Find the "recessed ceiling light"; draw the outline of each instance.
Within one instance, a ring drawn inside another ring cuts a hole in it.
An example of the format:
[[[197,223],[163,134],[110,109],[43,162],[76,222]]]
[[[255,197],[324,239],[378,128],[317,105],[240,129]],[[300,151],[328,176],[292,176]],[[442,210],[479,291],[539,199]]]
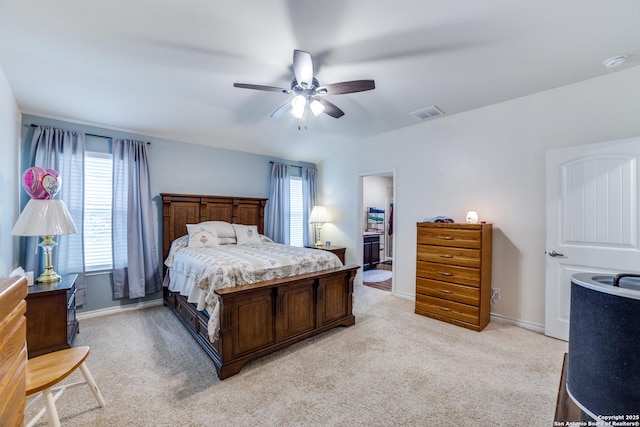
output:
[[[609,58],[602,63],[608,68],[612,68],[620,65],[625,62],[626,58],[627,59],[628,55],[620,55]]]

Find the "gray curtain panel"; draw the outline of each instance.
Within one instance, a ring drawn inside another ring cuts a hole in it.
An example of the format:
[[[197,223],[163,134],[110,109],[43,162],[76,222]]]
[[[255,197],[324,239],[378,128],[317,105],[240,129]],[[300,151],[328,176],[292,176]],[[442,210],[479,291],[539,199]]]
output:
[[[35,127],[30,153],[30,165],[54,170],[60,175],[62,185],[60,191],[55,197],[63,200],[68,209],[79,232],[75,234],[59,236],[55,239],[58,244],[52,253],[52,263],[55,271],[60,275],[78,273],[78,278],[76,282],[76,304],[83,305],[86,301],[86,283],[85,279],[83,227],[84,219],[84,166],[85,134],[81,133],[48,127]],[[42,267],[42,253],[38,253],[37,246],[39,238],[27,238],[25,266],[28,271],[33,271],[36,277],[40,274]]]
[[[112,221],[114,298],[139,298],[162,290],[162,283],[155,238],[156,232],[153,219],[147,150],[146,142],[114,138],[113,143],[113,184]]]
[[[302,167],[302,185],[303,207],[303,224],[306,224],[307,233],[303,233],[303,242],[304,246],[314,245],[317,240],[315,224],[309,224],[309,217],[313,208],[316,204],[317,198],[317,171],[314,169]]]
[[[274,162],[272,165],[271,176],[271,186],[269,200],[267,206],[267,221],[265,234],[275,242],[288,245],[290,242],[290,234],[289,230],[290,220],[290,174],[288,165]]]

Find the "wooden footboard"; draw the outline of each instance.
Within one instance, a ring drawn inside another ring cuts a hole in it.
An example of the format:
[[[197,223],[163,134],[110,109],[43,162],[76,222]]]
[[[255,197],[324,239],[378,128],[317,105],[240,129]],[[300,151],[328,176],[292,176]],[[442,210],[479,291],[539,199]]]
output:
[[[337,326],[352,326],[356,321],[352,313],[353,285],[358,266],[349,266],[304,275],[217,290],[220,307],[219,315],[220,327],[212,343],[209,338],[207,316],[199,311],[182,296],[165,288],[164,301],[213,361],[220,379],[224,379],[237,373],[248,361],[269,354]]]

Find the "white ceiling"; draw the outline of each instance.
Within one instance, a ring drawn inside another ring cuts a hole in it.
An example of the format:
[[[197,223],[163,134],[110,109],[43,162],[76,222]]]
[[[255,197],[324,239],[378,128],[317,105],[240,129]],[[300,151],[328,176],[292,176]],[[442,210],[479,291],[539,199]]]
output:
[[[360,138],[420,123],[410,112],[435,104],[450,115],[640,65],[640,0],[212,0],[0,0],[0,62],[22,112],[175,140],[308,161],[318,161]],[[269,115],[287,99],[285,94],[233,88],[233,82],[289,87],[293,77],[291,62],[294,48],[309,51],[314,58],[315,74],[322,84],[358,79],[375,79],[376,89],[372,91],[326,97],[347,113],[339,120],[326,115],[308,118],[306,131],[297,129],[298,121],[289,115],[273,120]],[[624,53],[630,57],[622,66],[610,69],[603,66],[604,59]]]

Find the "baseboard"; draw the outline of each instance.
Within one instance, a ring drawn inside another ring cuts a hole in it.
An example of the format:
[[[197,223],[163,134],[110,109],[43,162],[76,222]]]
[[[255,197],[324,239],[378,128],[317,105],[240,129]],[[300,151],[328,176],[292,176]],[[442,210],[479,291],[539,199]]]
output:
[[[392,293],[394,296],[407,300],[414,301],[415,303],[415,295],[397,291],[396,291]]]
[[[133,310],[137,310],[155,306],[158,306],[163,304],[162,298],[131,304],[117,306],[101,309],[78,313],[76,317],[79,320],[110,315]]]
[[[491,313],[491,320],[499,321],[503,322],[526,329],[531,330],[538,333],[544,334],[545,330],[544,325],[534,323],[511,318],[497,314]],[[415,295],[396,291],[392,293],[395,296],[407,300],[415,301]]]
[[[491,313],[491,320],[494,320],[503,322],[526,329],[543,334],[545,333],[544,325],[534,323],[520,320],[518,320],[497,314]]]

